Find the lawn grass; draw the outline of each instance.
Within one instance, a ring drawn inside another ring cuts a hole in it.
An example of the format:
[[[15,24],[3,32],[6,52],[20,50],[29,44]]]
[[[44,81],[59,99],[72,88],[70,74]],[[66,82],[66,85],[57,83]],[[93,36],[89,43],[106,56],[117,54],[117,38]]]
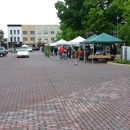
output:
[[[130,61],[129,60],[121,59],[119,60],[114,60],[113,63],[124,64],[130,64]]]

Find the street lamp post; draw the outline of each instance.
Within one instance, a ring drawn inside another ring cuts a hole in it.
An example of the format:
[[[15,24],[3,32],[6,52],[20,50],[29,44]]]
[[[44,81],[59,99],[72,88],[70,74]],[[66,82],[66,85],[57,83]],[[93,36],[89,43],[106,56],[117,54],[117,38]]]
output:
[[[118,24],[119,16],[117,14],[117,39],[118,37]]]

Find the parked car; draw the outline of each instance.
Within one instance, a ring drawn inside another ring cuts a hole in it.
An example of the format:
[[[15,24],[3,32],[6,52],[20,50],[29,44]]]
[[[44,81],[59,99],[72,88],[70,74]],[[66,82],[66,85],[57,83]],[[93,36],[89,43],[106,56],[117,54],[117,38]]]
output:
[[[33,48],[31,47],[27,47],[27,49],[29,52],[33,52]]]
[[[103,47],[97,46],[96,49],[96,53],[97,55],[102,54],[106,55],[107,54],[105,50],[104,51]]]
[[[0,47],[0,57],[2,57],[8,54],[8,53],[4,47]]]
[[[13,48],[9,48],[8,51],[8,52],[12,52],[13,50]]]
[[[104,48],[100,46],[96,46],[96,55],[102,54],[105,55],[108,53],[103,49]],[[91,45],[91,53],[93,53],[93,47]]]
[[[17,53],[17,58],[24,57],[30,58],[29,57],[29,53],[27,49],[26,48],[22,48],[18,50]]]
[[[41,49],[38,47],[33,47],[34,52],[35,51],[39,51]]]

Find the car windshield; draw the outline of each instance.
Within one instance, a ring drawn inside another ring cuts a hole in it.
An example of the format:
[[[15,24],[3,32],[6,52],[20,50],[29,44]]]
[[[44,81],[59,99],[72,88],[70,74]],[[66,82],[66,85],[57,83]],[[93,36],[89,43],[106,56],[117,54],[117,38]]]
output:
[[[21,49],[17,51],[22,52],[24,51],[24,52],[28,50],[26,49]]]
[[[103,48],[102,47],[98,47],[95,49],[99,50],[103,50]]]

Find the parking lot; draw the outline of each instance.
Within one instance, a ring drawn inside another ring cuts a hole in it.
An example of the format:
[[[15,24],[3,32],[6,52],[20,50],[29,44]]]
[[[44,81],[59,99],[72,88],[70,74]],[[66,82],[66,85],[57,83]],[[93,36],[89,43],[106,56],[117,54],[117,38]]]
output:
[[[59,60],[54,56],[49,58],[39,51],[30,52],[30,58],[17,58],[16,54],[10,54],[10,53],[6,56],[0,58],[0,130],[130,130],[130,67],[106,64],[107,63],[97,62],[93,64],[91,62],[87,62],[77,61],[77,65],[74,65],[75,61],[74,59],[70,59],[66,62]]]

